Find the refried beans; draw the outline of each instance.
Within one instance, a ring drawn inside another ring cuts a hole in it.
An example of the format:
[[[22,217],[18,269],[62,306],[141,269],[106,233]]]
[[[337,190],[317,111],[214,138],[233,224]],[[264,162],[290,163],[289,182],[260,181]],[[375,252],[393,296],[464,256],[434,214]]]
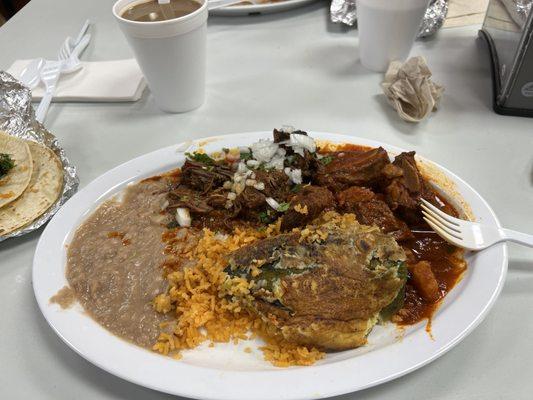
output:
[[[164,249],[165,245],[161,239],[165,226],[171,220],[160,212],[164,208],[169,184],[177,178],[170,175],[154,179],[149,179],[129,186],[125,191],[121,200],[111,199],[102,204],[77,230],[68,248],[68,265],[66,273],[69,284],[76,294],[77,298],[88,314],[111,332],[138,345],[149,348],[153,345],[161,332],[160,325],[170,318],[153,310],[152,299],[167,289],[168,283],[163,276],[162,264],[165,259]]]

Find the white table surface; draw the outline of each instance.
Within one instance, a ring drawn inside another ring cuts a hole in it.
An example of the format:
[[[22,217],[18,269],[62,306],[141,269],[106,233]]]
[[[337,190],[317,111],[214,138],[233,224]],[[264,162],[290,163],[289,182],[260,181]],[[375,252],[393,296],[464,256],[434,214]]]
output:
[[[199,110],[179,115],[163,114],[157,110],[148,91],[137,104],[52,104],[46,124],[57,136],[79,171],[81,187],[111,168],[141,154],[187,139],[216,134],[270,129],[283,124],[290,124],[302,129],[343,133],[371,138],[417,151],[456,172],[474,186],[494,208],[504,226],[533,233],[533,119],[497,116],[491,111],[489,66],[485,52],[476,44],[477,26],[442,31],[434,38],[416,43],[412,53],[426,56],[436,80],[446,88],[441,108],[426,122],[414,126],[400,121],[381,96],[379,86],[381,76],[364,70],[358,61],[357,32],[330,24],[325,3],[321,2],[301,9],[277,15],[234,18],[211,18],[209,22],[207,100]],[[511,245],[508,277],[499,300],[484,322],[458,346],[430,365],[398,380],[354,394],[341,395],[337,400],[362,399],[532,399],[533,393],[533,251]],[[34,250],[40,234],[40,230],[22,238],[0,243],[0,399],[167,399],[171,397],[124,381],[98,369],[67,348],[51,330],[41,315],[34,300],[30,273]],[[0,29],[0,69],[6,69],[14,60],[42,56],[53,57],[65,36],[76,34],[86,17],[93,21],[93,39],[82,59],[105,60],[130,57],[131,53],[111,16],[112,0],[34,0]]]

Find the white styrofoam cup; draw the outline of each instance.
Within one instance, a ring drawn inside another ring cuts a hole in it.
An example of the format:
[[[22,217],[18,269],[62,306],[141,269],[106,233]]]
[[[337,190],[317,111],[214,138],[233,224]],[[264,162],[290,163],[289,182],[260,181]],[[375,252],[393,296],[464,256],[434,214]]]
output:
[[[408,56],[417,34],[423,17],[428,6],[430,0],[357,0],[357,17],[360,59],[363,66],[371,70],[381,72],[386,70],[390,62],[395,60],[404,61]]]
[[[138,0],[118,0],[114,5],[112,10],[121,30],[132,48],[138,63],[146,79],[158,107],[167,112],[185,112],[196,108],[203,104],[205,96],[206,50],[207,19],[208,17],[207,0],[195,0],[202,4],[200,8],[191,13],[181,17],[169,20],[152,22],[141,22],[128,20],[120,16],[126,7],[134,3],[142,3]]]

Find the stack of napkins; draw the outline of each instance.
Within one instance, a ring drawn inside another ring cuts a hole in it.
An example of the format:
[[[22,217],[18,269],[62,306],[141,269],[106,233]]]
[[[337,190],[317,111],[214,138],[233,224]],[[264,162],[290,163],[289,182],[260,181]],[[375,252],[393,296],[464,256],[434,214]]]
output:
[[[126,60],[91,62],[81,62],[82,68],[74,72],[61,74],[52,100],[58,102],[126,102],[139,100],[146,86],[142,73],[135,59]],[[18,60],[6,71],[19,80],[21,73],[31,60]],[[41,83],[31,91],[33,100],[40,100],[44,93],[45,86]]]

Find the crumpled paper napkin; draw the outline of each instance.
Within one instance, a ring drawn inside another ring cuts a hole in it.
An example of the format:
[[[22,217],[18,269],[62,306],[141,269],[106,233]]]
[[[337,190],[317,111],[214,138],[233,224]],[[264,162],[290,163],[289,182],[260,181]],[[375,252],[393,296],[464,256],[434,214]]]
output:
[[[389,102],[403,120],[410,122],[419,122],[428,117],[431,112],[437,109],[438,104],[444,90],[444,88],[431,80],[432,75],[424,58],[420,56],[410,58],[410,59],[404,63],[397,61],[391,62],[381,86]]]

